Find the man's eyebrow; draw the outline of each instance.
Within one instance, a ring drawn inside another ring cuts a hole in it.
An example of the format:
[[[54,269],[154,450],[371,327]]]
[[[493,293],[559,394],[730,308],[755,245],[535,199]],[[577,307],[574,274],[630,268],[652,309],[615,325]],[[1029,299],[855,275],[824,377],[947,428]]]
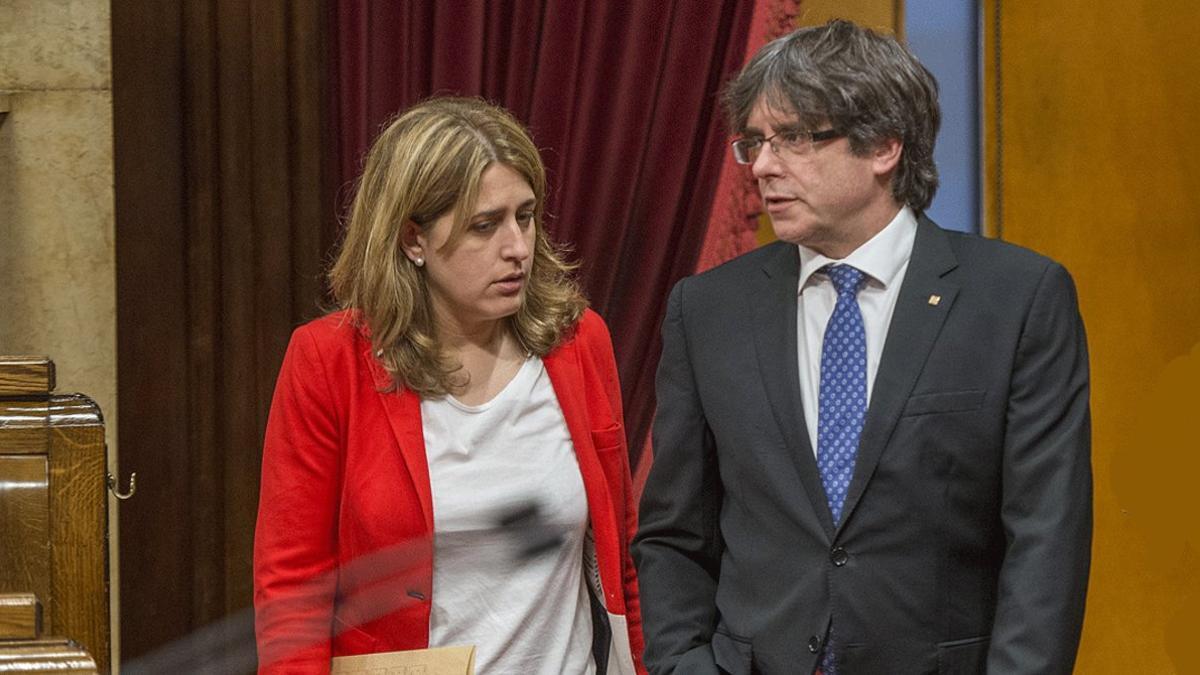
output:
[[[798,122],[786,122],[773,125],[774,133],[787,132],[795,132],[804,130],[804,126]],[[760,129],[750,126],[742,128],[741,135],[748,137],[761,137],[766,135]]]

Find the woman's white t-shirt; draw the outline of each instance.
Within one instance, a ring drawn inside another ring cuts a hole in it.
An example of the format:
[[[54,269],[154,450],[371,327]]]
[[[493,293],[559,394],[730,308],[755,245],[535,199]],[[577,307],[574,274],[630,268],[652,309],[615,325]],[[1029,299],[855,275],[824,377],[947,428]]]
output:
[[[583,543],[588,522],[586,495],[567,425],[541,359],[529,357],[499,395],[480,406],[467,406],[452,397],[422,400],[421,410],[434,513],[434,568],[429,646],[476,645],[476,671],[482,675],[508,673],[559,675],[566,673],[594,673],[590,604],[582,572]]]

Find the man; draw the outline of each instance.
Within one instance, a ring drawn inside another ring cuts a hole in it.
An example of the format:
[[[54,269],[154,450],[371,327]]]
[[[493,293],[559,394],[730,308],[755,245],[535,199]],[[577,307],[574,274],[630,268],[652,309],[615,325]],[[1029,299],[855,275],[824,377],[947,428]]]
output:
[[[634,552],[640,579],[648,668],[658,674],[760,674],[1070,673],[1083,617],[1091,538],[1090,432],[1086,343],[1072,280],[1059,264],[1017,246],[940,229],[923,215],[938,185],[932,150],[940,118],[935,80],[907,49],[892,39],[843,21],[797,31],[764,47],[729,86],[724,97],[732,125],[741,133],[732,151],[754,174],[779,240],[677,285],[670,296],[659,372],[654,464],[645,489]]]

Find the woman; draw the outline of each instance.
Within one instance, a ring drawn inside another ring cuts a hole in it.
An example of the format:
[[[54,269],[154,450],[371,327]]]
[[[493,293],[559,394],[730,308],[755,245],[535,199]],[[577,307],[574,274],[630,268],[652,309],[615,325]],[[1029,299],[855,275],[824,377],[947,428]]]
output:
[[[627,544],[636,528],[615,363],[607,329],[583,298],[542,228],[546,176],[537,151],[522,127],[508,114],[477,99],[429,99],[401,115],[384,130],[369,153],[342,248],[329,277],[340,310],[295,331],[282,366],[267,427],[254,561],[256,624],[262,672],[325,672],[334,656],[462,644],[476,645],[477,673],[643,673],[637,583]]]

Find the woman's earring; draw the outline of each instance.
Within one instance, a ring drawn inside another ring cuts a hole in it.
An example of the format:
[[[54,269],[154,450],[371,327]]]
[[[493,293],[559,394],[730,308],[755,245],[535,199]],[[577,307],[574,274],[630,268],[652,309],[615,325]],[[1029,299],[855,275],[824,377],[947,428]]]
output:
[[[418,267],[423,267],[425,261],[423,257],[419,256],[413,259],[414,264]]]

